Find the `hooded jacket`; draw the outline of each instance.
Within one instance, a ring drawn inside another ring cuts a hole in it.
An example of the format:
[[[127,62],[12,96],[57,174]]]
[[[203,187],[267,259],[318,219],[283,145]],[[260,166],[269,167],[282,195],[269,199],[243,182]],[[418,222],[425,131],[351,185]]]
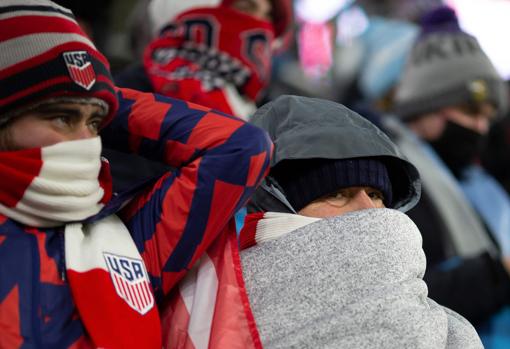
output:
[[[443,308],[427,297],[427,288],[423,280],[425,261],[420,234],[413,222],[403,213],[390,209],[363,210],[325,219],[306,217],[296,214],[270,173],[263,185],[257,190],[248,207],[249,214],[240,235],[243,272],[247,292],[263,345],[267,348],[327,348],[402,347],[425,348],[482,348],[481,343],[473,327],[463,318],[449,309]],[[406,160],[394,144],[375,126],[356,113],[337,103],[318,99],[293,96],[283,96],[259,109],[252,119],[253,123],[268,131],[275,147],[271,168],[286,160],[321,158],[330,159],[377,158],[386,165],[394,191],[394,208],[404,212],[415,205],[420,195],[420,180],[416,168]]]
[[[386,165],[393,188],[393,208],[406,212],[419,201],[421,190],[419,175],[415,167],[407,161],[394,143],[380,130],[373,124],[355,112],[338,103],[320,99],[295,96],[282,96],[258,109],[250,121],[268,132],[274,144],[274,153],[271,164],[271,168],[286,160],[309,159],[318,158],[327,159],[376,158]],[[270,211],[295,213],[270,172],[263,184],[256,192],[247,208],[249,213]]]

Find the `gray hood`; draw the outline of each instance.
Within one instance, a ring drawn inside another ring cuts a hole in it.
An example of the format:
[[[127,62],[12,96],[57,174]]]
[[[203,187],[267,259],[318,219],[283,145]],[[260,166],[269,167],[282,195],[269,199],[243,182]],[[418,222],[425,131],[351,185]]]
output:
[[[250,121],[268,132],[275,148],[271,164],[271,168],[284,160],[320,158],[325,159],[343,159],[372,157],[382,161],[387,167],[392,184],[394,201],[393,207],[405,212],[414,206],[420,198],[421,186],[418,173],[415,167],[405,159],[398,149],[383,132],[363,117],[340,104],[326,100],[297,96],[282,96],[259,108]],[[263,184],[256,192],[248,206],[249,212],[266,211],[289,212],[293,211],[270,173]]]

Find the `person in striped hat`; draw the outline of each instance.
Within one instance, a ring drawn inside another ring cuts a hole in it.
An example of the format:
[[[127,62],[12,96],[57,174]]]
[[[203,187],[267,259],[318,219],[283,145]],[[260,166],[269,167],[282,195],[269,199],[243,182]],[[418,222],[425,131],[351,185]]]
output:
[[[114,87],[108,62],[79,27],[71,11],[48,0],[2,0],[0,6],[0,176],[0,348],[162,348],[162,338],[172,338],[167,348],[181,347],[178,338],[165,335],[172,327],[161,327],[160,305],[171,303],[179,282],[200,258],[220,258],[224,250],[229,251],[236,236],[229,223],[233,214],[243,205],[263,177],[270,159],[271,143],[264,132],[238,118],[190,102]],[[102,143],[120,151],[131,152],[161,162],[174,169],[126,192],[112,193],[108,164],[101,157]],[[218,318],[232,311],[233,324],[216,323],[213,330],[201,333],[200,341],[205,341],[227,331],[231,334],[215,341],[209,348],[233,348],[230,343],[240,343],[243,348],[254,348],[256,341],[248,329],[254,326],[240,297],[229,297],[229,308],[218,310]],[[230,276],[227,289],[240,289],[238,281]],[[224,275],[235,270],[234,262],[226,264]],[[175,320],[186,321],[180,314]],[[217,299],[225,296],[218,292]]]

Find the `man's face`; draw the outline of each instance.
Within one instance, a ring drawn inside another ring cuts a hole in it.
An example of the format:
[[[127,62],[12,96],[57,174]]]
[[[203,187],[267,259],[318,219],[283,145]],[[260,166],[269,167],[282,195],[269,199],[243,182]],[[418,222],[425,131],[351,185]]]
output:
[[[270,0],[235,0],[231,6],[236,9],[242,12],[252,16],[256,18],[264,20],[271,21],[272,17],[271,18],[272,6]]]
[[[17,150],[49,146],[60,142],[67,141],[91,138],[98,135],[99,127],[104,116],[103,110],[100,106],[92,104],[66,103],[53,103],[49,104],[44,104],[16,117],[7,125],[5,130],[0,131],[8,133],[8,141],[3,143],[3,147],[8,148],[0,150]]]
[[[299,211],[298,214],[310,217],[323,218],[331,217],[341,215],[350,212],[371,208],[384,208],[385,206],[383,202],[384,197],[381,191],[370,187],[350,187],[348,188],[340,189],[339,191],[316,200],[306,206]]]

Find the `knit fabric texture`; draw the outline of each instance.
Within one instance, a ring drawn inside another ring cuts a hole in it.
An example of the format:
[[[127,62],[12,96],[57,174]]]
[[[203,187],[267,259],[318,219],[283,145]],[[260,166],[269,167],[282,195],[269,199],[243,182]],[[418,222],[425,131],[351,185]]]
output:
[[[392,198],[392,187],[386,166],[379,160],[368,158],[354,158],[341,160],[323,159],[289,160],[281,162],[271,171],[271,175],[282,188],[287,199],[294,209],[298,211],[313,201],[328,194],[333,194],[340,189],[351,187],[371,187],[379,190],[383,193],[385,206],[391,208]]]
[[[71,11],[50,1],[44,0],[3,0],[0,5],[0,77],[2,81],[0,85],[0,126],[16,115],[16,111],[43,100],[59,97],[97,98],[104,101],[108,106],[108,114],[103,121],[105,125],[117,109],[118,103],[107,60],[96,48],[77,23]]]
[[[503,114],[507,107],[507,87],[490,60],[480,46],[476,38],[461,30],[456,14],[450,7],[442,6],[426,14],[422,20],[420,34],[416,40],[408,58],[404,72],[396,89],[394,109],[395,113],[404,119],[410,119],[425,113],[432,112],[443,107],[485,102],[491,103]]]
[[[439,305],[427,297],[427,286],[422,279],[426,266],[420,233],[412,221],[404,214],[392,209],[368,209],[318,221],[293,231],[275,240],[264,242],[242,251],[241,258],[246,288],[264,348],[451,348],[466,349],[483,347],[474,329],[464,318],[452,311]]]

